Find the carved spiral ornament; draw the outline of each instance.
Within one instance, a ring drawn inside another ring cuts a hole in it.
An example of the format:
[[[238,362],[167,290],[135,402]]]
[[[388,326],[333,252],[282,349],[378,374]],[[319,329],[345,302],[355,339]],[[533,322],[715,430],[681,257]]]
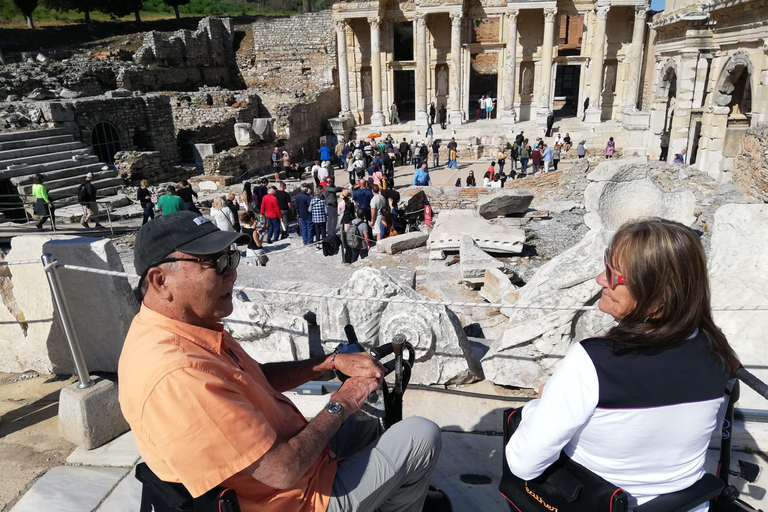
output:
[[[403,334],[406,338],[415,348],[417,361],[421,362],[432,357],[435,349],[436,336],[431,323],[439,320],[430,309],[422,305],[414,305],[406,309],[394,307],[387,308],[382,315],[379,324],[379,344],[390,343],[396,334]]]

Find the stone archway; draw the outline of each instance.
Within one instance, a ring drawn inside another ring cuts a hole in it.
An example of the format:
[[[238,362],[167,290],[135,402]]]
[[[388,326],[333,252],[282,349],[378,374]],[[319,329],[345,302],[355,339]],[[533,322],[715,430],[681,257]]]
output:
[[[717,82],[716,92],[713,97],[713,103],[717,106],[730,108],[729,117],[743,116],[749,119],[751,115],[751,100],[752,86],[751,82],[754,75],[754,70],[750,58],[746,52],[736,52],[726,63]]]

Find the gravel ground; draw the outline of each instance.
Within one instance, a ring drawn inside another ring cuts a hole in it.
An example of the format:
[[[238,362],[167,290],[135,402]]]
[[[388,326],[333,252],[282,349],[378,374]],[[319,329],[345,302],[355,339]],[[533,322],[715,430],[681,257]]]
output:
[[[584,237],[589,230],[585,224],[583,219],[586,212],[582,209],[575,209],[571,211],[552,214],[552,218],[531,222],[526,226],[525,230],[528,243],[534,247],[538,258],[545,260],[549,260],[575,245]]]

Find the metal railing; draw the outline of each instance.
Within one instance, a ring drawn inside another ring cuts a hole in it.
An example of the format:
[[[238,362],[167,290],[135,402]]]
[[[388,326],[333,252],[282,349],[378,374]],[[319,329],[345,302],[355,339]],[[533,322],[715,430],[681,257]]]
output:
[[[24,226],[28,225],[34,220],[30,215],[29,208],[34,206],[38,202],[24,200],[30,198],[38,199],[37,197],[29,194],[0,194],[0,205],[3,198],[21,199],[21,204],[18,206],[4,206],[0,207],[0,212],[22,210],[25,215]],[[56,202],[62,199],[53,200],[46,204],[51,222],[53,232],[57,232],[57,229],[54,215],[57,208],[65,208],[69,206],[80,205],[83,209],[83,219],[87,214],[87,209],[91,203],[85,203],[77,202],[66,204],[56,207]],[[110,210],[107,204],[104,209],[105,213],[99,213],[99,206],[105,202],[99,202],[99,199],[107,199],[115,196],[102,196],[96,195],[96,212],[90,217],[95,219],[106,218],[109,225],[110,233],[114,236],[114,228]],[[51,206],[55,207],[52,210]]]

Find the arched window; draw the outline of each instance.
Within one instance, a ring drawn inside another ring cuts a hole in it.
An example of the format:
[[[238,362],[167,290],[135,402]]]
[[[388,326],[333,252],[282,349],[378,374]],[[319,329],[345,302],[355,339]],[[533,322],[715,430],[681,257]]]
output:
[[[114,155],[118,152],[122,150],[122,146],[120,134],[117,128],[112,124],[105,121],[101,121],[93,128],[91,140],[94,150],[100,161],[108,163],[114,163]]]

